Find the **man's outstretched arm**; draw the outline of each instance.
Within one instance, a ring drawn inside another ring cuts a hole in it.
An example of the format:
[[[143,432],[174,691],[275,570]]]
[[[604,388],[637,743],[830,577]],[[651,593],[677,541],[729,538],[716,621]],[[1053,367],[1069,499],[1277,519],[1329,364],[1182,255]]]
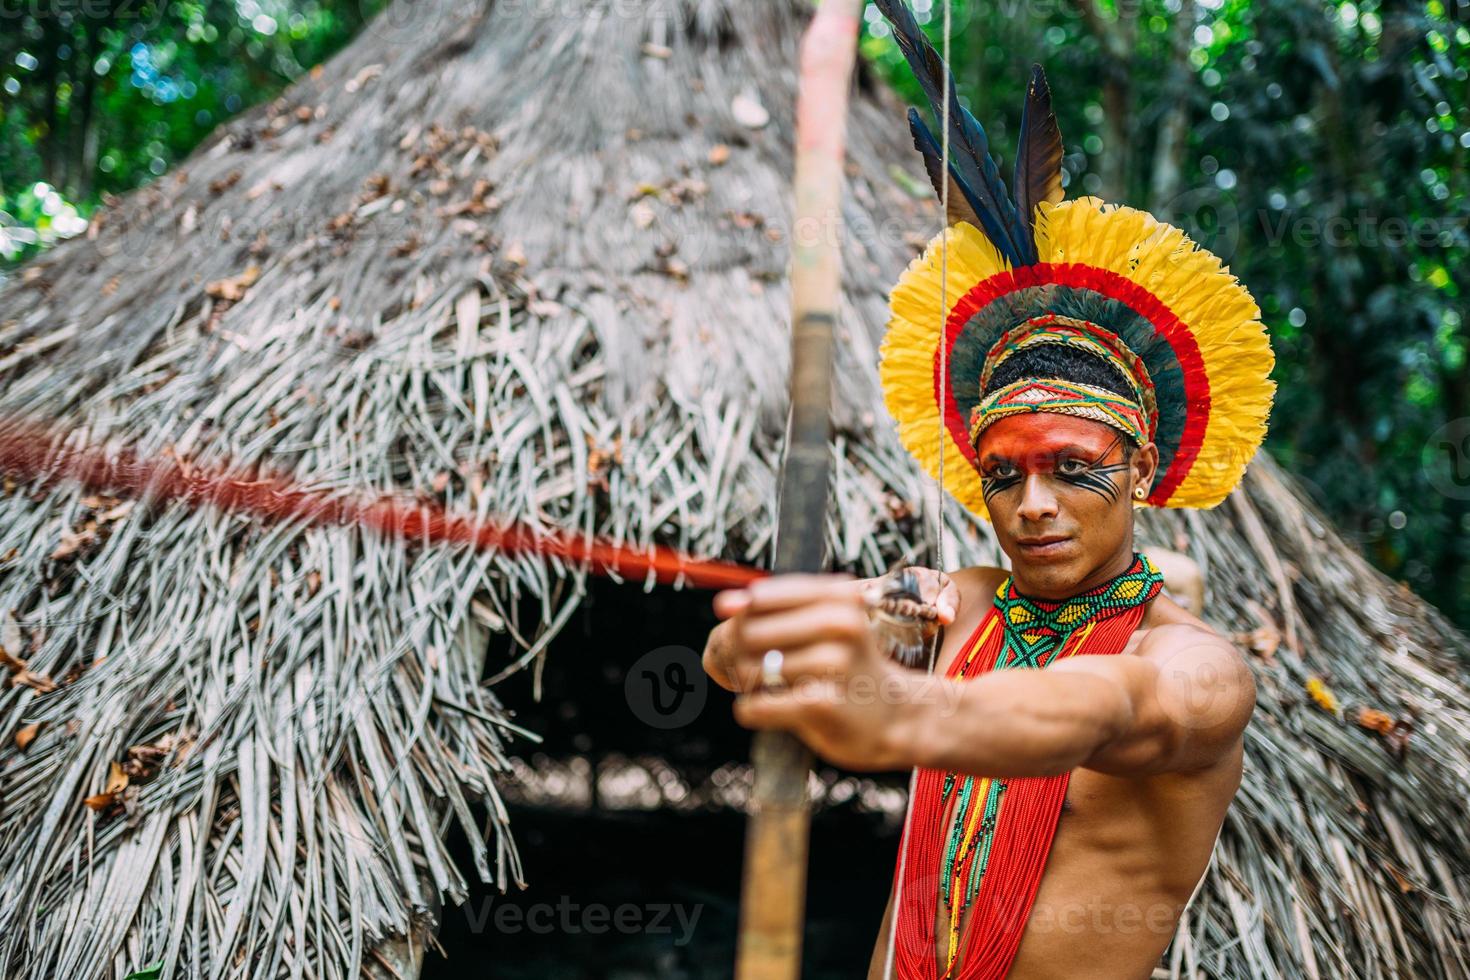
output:
[[[1152,629],[1134,655],[1079,656],[1056,662],[1046,670],[1003,671],[968,680],[945,681],[959,688],[953,698],[939,700],[940,711],[918,706],[921,722],[906,727],[914,739],[911,754],[916,765],[1003,777],[1053,775],[1081,767],[1116,775],[1146,775],[1203,768],[1223,757],[1239,739],[1254,708],[1254,684],[1249,670],[1233,647],[1218,636],[1192,626],[1176,625]]]
[[[735,681],[749,692],[735,703],[736,720],[748,727],[791,729],[827,761],[855,769],[900,769],[918,765],[1000,777],[1050,775],[1082,766],[1117,775],[1200,769],[1223,757],[1236,744],[1255,704],[1251,674],[1234,649],[1220,637],[1194,626],[1173,625],[1151,629],[1136,652],[1128,655],[1068,658],[1047,669],[1007,671],[968,680],[940,679],[899,667],[876,654],[858,598],[843,580],[825,576],[783,576],[719,597],[716,610],[731,620],[727,634]],[[761,652],[772,648],[784,651],[786,690],[756,691]]]

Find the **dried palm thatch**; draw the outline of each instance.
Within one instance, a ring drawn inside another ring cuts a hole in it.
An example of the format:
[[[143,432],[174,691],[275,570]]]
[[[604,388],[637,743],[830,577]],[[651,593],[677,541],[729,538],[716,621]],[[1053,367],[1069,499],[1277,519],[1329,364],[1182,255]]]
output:
[[[199,464],[269,464],[313,488],[402,490],[468,510],[754,562],[769,548],[785,398],[787,189],[799,5],[707,0],[450,0],[396,5],[342,55],[277,101],[224,126],[189,162],[100,215],[85,239],[61,246],[0,287],[0,416],[58,421],[76,444],[122,445]],[[0,698],[0,976],[110,978],[161,960],[163,977],[346,977],[388,968],[408,974],[434,910],[468,888],[442,843],[453,820],[468,829],[478,877],[506,887],[521,875],[496,780],[509,778],[508,740],[521,737],[493,684],[540,659],[583,593],[582,572],[557,562],[388,539],[353,527],[306,527],[62,486],[7,485],[0,499],[0,639],[10,683]],[[1147,536],[1190,551],[1208,567],[1214,619],[1253,647],[1263,706],[1250,733],[1246,780],[1203,896],[1188,915],[1166,966],[1172,976],[1466,976],[1470,690],[1465,642],[1433,610],[1371,570],[1262,458],[1243,492],[1214,513],[1150,517]],[[836,563],[868,573],[924,551],[920,481],[881,416],[873,369],[887,286],[937,219],[891,168],[912,166],[897,108],[867,85],[853,108],[850,188],[843,215],[846,281],[830,538]],[[985,530],[951,508],[944,515],[964,562],[996,557]],[[1408,754],[1362,724],[1412,720]]]

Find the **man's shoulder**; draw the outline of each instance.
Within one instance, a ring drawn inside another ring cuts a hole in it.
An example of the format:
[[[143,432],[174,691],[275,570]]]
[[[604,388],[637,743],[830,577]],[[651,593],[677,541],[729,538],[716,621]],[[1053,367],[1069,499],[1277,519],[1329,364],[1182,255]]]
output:
[[[1007,570],[989,566],[971,566],[948,573],[959,592],[956,620],[956,626],[966,626],[972,629],[977,626],[992,607],[997,590],[1010,574]]]
[[[1152,644],[1160,644],[1168,646],[1186,646],[1214,641],[1229,647],[1229,641],[1207,622],[1171,598],[1166,591],[1150,602],[1140,625],[1144,640]]]
[[[1208,624],[1180,609],[1181,617],[1167,617],[1146,626],[1134,652],[1140,656],[1173,660],[1184,654],[1196,655],[1205,659],[1228,658],[1241,660],[1238,648],[1228,639]]]
[[[1203,622],[1165,622],[1146,630],[1134,651],[1135,655],[1151,662],[1157,669],[1158,683],[1155,692],[1171,718],[1177,721],[1188,719],[1187,726],[1192,729],[1215,729],[1229,741],[1243,730],[1254,708],[1255,696],[1254,676],[1242,653],[1231,641]]]
[[[1004,569],[986,566],[973,566],[954,570],[946,573],[959,592],[954,623],[945,628],[943,645],[936,670],[941,676],[946,673],[950,663],[977,629],[993,605],[994,596],[1000,585],[1010,574]]]
[[[947,573],[959,589],[963,601],[982,600],[988,604],[1001,584],[1010,574],[1006,569],[990,566],[972,566],[955,570]]]

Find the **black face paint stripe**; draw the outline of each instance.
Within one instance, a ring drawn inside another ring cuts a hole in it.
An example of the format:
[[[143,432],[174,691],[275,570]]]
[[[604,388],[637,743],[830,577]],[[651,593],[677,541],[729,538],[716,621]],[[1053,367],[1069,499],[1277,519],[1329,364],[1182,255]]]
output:
[[[981,481],[983,498],[988,501],[995,495],[1020,484],[1023,477],[1019,474],[1005,477],[982,477]]]
[[[1115,464],[1107,466],[1095,466],[1076,474],[1056,474],[1058,479],[1078,487],[1098,494],[1112,503],[1116,502],[1121,494],[1121,487],[1112,479],[1112,474],[1129,470],[1128,464]]]
[[[1089,461],[1090,465],[1096,465],[1109,456],[1115,447],[1121,446],[1123,436],[1120,434],[1114,436],[1113,440],[1093,459]]]
[[[1121,486],[1113,480],[1113,474],[1126,471],[1131,468],[1128,462],[1104,465],[1099,462],[1108,457],[1123,441],[1120,433],[1093,460],[1087,461],[1087,469],[1078,473],[1066,474],[1053,470],[1055,477],[1062,481],[1097,494],[1112,503],[1116,503],[1122,492]],[[1020,472],[1006,477],[981,477],[983,499],[988,501],[997,494],[1020,484],[1024,477]]]
[[[1116,464],[1102,465],[1101,461],[1109,456],[1122,442],[1122,435],[1118,434],[1088,465],[1084,471],[1072,474],[1056,473],[1057,478],[1072,485],[1098,494],[1111,503],[1116,503],[1122,492],[1121,486],[1113,480],[1113,474],[1126,471],[1131,467],[1127,461]]]

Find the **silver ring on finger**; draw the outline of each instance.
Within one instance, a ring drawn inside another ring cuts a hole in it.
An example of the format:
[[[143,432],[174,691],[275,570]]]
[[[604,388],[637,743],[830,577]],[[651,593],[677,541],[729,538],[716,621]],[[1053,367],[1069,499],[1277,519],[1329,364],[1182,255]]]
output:
[[[782,673],[784,655],[780,650],[772,649],[765,653],[762,660],[761,685],[762,689],[778,689],[786,686]]]

